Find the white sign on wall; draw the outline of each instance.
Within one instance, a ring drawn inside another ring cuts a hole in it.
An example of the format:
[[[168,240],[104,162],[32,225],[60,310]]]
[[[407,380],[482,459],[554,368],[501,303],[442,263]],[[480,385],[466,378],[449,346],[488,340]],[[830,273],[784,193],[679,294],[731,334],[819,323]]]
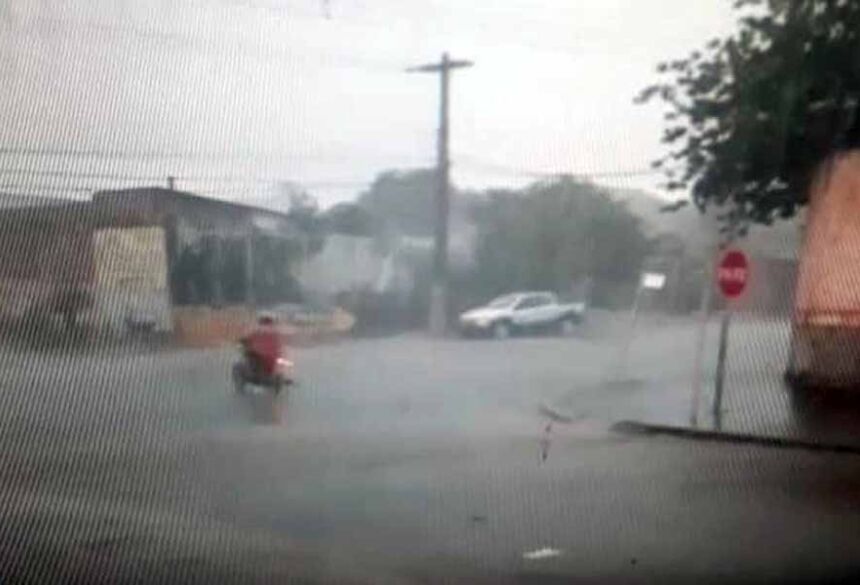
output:
[[[653,290],[661,290],[664,288],[666,281],[666,275],[662,273],[657,273],[647,272],[642,274],[641,283],[642,288]]]
[[[167,257],[164,230],[160,227],[135,227],[131,228],[108,228],[95,231],[93,241],[97,304],[103,317],[117,329],[124,330],[126,317],[153,319],[157,330],[171,331],[172,324],[167,277]]]

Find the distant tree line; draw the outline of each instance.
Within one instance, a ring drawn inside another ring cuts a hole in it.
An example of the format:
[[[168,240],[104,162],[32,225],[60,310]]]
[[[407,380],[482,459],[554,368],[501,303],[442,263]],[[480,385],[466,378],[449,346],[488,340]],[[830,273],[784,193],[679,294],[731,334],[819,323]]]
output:
[[[592,285],[593,299],[597,304],[624,305],[632,294],[643,261],[654,245],[645,234],[637,217],[603,187],[569,177],[561,177],[535,183],[519,189],[493,189],[482,191],[454,190],[452,198],[452,235],[465,225],[471,229],[474,240],[474,260],[463,268],[452,264],[451,278],[455,309],[511,290],[544,289],[564,294],[573,293],[574,284],[587,282]],[[433,169],[383,172],[353,205],[370,215],[368,223],[374,233],[396,234],[431,239],[434,227],[435,174]],[[418,282],[429,283],[429,274],[418,274]],[[422,263],[421,270],[430,271],[430,263]]]

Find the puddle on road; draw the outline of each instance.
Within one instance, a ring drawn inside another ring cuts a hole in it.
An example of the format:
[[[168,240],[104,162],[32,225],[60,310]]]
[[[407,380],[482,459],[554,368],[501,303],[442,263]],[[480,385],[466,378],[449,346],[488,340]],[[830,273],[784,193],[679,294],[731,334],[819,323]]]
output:
[[[236,403],[239,407],[243,416],[250,422],[257,425],[276,426],[284,424],[287,412],[288,400],[288,391],[276,396],[266,390],[259,392],[250,392],[246,394],[236,396]]]
[[[537,412],[543,426],[538,443],[540,459],[542,463],[548,460],[552,446],[554,437],[560,435],[567,437],[573,436],[579,439],[586,438],[598,439],[602,440],[610,436],[608,423],[594,418],[588,413],[575,414],[565,412],[545,404],[539,404]]]

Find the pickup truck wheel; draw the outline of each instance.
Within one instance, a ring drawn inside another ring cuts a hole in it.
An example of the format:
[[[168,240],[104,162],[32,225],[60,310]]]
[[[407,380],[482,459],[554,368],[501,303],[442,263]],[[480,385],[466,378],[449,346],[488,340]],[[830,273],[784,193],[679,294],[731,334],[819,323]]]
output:
[[[511,329],[510,325],[506,322],[498,322],[493,325],[492,330],[493,337],[500,340],[507,339],[511,336]]]
[[[574,334],[576,330],[576,322],[574,318],[570,317],[566,317],[559,322],[559,333],[563,336],[570,336]]]

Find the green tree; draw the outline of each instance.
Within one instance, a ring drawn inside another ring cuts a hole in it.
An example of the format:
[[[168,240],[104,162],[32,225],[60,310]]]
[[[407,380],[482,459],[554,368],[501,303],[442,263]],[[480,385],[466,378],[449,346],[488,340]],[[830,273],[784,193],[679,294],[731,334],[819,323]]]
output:
[[[409,170],[391,170],[380,173],[367,190],[358,196],[358,204],[381,220],[388,231],[408,236],[423,237],[432,237],[436,223],[436,169],[411,169]],[[451,216],[457,216],[463,212],[469,198],[460,197],[463,193],[451,186]]]
[[[475,208],[474,219],[479,231],[474,272],[469,280],[475,293],[488,296],[518,289],[541,289],[569,291],[573,282],[587,278],[592,279],[597,287],[623,286],[635,281],[644,258],[649,251],[650,242],[641,229],[637,218],[627,210],[624,204],[614,201],[606,191],[592,184],[566,178],[547,183],[537,183],[522,191],[498,190],[487,192],[485,202]]]
[[[366,209],[353,202],[343,202],[335,205],[325,212],[323,216],[328,232],[355,236],[374,237],[378,236],[381,231],[380,220]]]
[[[777,218],[790,218],[807,200],[810,186],[822,162],[838,150],[856,147],[860,141],[860,123],[856,114],[860,89],[860,0],[739,0],[734,3],[740,19],[736,33],[724,39],[716,38],[686,57],[658,65],[661,81],[645,89],[636,99],[642,103],[656,97],[668,105],[663,141],[669,146],[669,154],[653,164],[665,170],[669,189],[689,189],[699,209],[716,204],[723,213],[724,231],[743,234],[750,222],[768,223]]]
[[[436,174],[434,169],[415,169],[413,170],[389,170],[378,175],[368,190],[359,195],[358,204],[375,216],[382,219],[389,229],[411,236],[428,237],[434,233],[435,213],[434,201],[436,189]]]
[[[323,214],[320,210],[318,202],[314,196],[300,188],[288,193],[289,207],[286,214],[301,233],[304,240],[302,253],[315,254],[324,247],[326,235],[326,222]]]
[[[377,229],[391,237],[402,235],[423,238],[433,237],[435,231],[437,183],[436,170],[430,169],[386,170],[379,174],[369,188],[358,196],[356,203],[378,220]],[[450,189],[449,216],[451,231],[456,230],[458,224],[466,220],[480,192],[464,190],[451,185]]]

